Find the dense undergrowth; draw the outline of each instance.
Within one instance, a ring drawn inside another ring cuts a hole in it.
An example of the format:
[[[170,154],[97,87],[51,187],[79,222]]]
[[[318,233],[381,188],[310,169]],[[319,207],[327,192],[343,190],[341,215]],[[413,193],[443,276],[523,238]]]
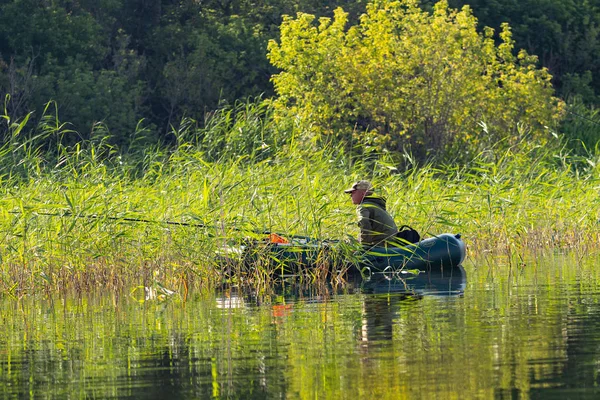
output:
[[[446,232],[461,233],[467,245],[469,259],[494,258],[494,264],[516,265],[531,251],[574,251],[581,255],[597,250],[599,241],[600,197],[600,167],[595,157],[567,157],[555,148],[530,148],[526,154],[509,148],[481,154],[466,165],[419,165],[406,154],[403,162],[386,155],[355,158],[335,149],[310,151],[290,137],[286,138],[264,116],[265,109],[255,109],[234,115],[224,112],[216,115],[214,122],[199,130],[189,121],[174,133],[177,145],[134,146],[119,150],[108,145],[101,138],[69,147],[61,146],[61,137],[72,133],[51,116],[29,131],[26,121],[7,121],[12,133],[0,151],[0,257],[0,292],[13,295],[42,290],[149,287],[185,291],[191,287],[217,284],[227,280],[258,287],[269,285],[275,273],[267,264],[258,263],[240,276],[241,266],[222,256],[248,238],[262,240],[268,232],[350,242],[357,233],[354,208],[342,190],[358,179],[371,179],[379,192],[388,198],[388,207],[398,224],[409,224],[427,236]],[[318,281],[318,275],[305,277]]]

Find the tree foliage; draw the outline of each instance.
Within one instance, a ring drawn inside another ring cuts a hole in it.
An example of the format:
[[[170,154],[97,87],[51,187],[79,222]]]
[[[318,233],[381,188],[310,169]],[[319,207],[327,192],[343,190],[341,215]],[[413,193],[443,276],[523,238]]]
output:
[[[365,14],[367,0],[205,0],[7,0],[0,2],[0,97],[13,119],[23,118],[32,111],[31,121],[41,119],[47,102],[56,101],[60,118],[85,139],[93,135],[99,123],[109,129],[112,144],[126,144],[142,118],[153,142],[175,140],[172,133],[188,117],[204,125],[212,111],[251,97],[270,98],[274,92],[270,76],[280,71],[267,58],[267,41],[280,37],[281,28],[289,30],[289,21],[281,25],[282,15],[314,15],[313,22],[304,25],[319,30],[320,18],[330,21],[322,26],[323,45],[331,48],[311,52],[315,59],[303,65],[319,64],[319,71],[306,71],[306,81],[317,82],[308,74],[321,74],[320,94],[311,93],[318,107],[311,136],[316,140],[342,138],[348,145],[363,144],[393,150],[409,146],[426,155],[431,149],[461,146],[465,140],[476,148],[501,139],[499,120],[504,122],[506,132],[516,138],[514,124],[490,110],[502,100],[485,100],[488,111],[484,119],[482,106],[472,111],[482,95],[473,100],[467,89],[479,91],[481,84],[466,80],[473,69],[460,70],[466,63],[489,58],[477,56],[475,43],[464,49],[466,60],[457,59],[460,53],[452,43],[469,43],[474,27],[480,32],[478,43],[490,38],[483,25],[502,33],[504,21],[510,23],[512,35],[494,35],[493,42],[512,53],[507,61],[495,62],[507,68],[512,62],[522,69],[533,61],[523,53],[522,59],[516,49],[522,48],[540,57],[540,63],[553,75],[552,82],[563,98],[580,97],[587,106],[598,103],[600,64],[600,8],[597,0],[493,0],[447,0],[452,8],[470,4],[474,14],[447,10],[445,18],[437,11],[427,18],[415,5],[403,4],[403,14],[391,10],[387,20],[373,11],[387,3],[377,0]],[[403,66],[386,60],[403,51],[408,55]],[[341,26],[333,12],[338,5],[345,11],[346,24]],[[436,29],[451,28],[458,32],[437,38]],[[484,121],[491,134],[486,140],[477,123]],[[421,8],[432,11],[434,0],[423,0]],[[413,38],[394,44],[401,31]],[[421,113],[428,108],[439,112],[427,119]],[[471,112],[459,119],[452,107]],[[432,78],[431,82],[410,77],[421,73]],[[439,89],[428,85],[449,76]],[[418,32],[420,22],[431,28],[431,32]],[[415,21],[394,28],[394,20]],[[336,112],[344,118],[334,123],[329,121]],[[9,135],[6,126],[0,124],[0,136]],[[429,44],[414,54],[420,40]],[[481,72],[490,81],[505,82]],[[315,128],[329,126],[327,135]],[[534,72],[536,79],[545,80],[541,72]],[[342,51],[354,64],[342,60]],[[449,99],[439,96],[455,90]],[[491,97],[498,91],[484,90]],[[456,127],[464,122],[467,130]],[[522,108],[533,108],[531,101]],[[334,36],[333,25],[340,27]],[[519,115],[514,109],[511,118]]]
[[[314,142],[343,141],[350,147],[355,142],[393,151],[408,148],[418,156],[447,155],[457,148],[475,151],[499,141],[512,145],[520,141],[524,124],[537,140],[543,141],[547,133],[544,127],[552,123],[558,113],[558,103],[553,94],[548,71],[536,67],[536,58],[523,51],[513,54],[514,44],[509,26],[504,24],[499,35],[500,44],[496,46],[492,30],[487,27],[482,35],[476,31],[477,21],[468,6],[459,11],[449,8],[446,1],[439,2],[430,14],[420,9],[416,0],[387,1],[379,0],[369,5],[359,24],[347,28],[348,15],[339,7],[332,18],[321,18],[315,23],[314,15],[299,13],[296,18],[286,17],[282,25],[280,42],[270,41],[269,46],[269,59],[281,72],[273,77],[280,112],[298,116],[302,128]]]
[[[541,64],[548,69],[553,76],[553,83],[562,97],[578,95],[589,103],[597,102],[600,91],[600,2],[596,0],[463,0],[449,0],[450,6],[457,7],[470,5],[482,26],[500,27],[501,23],[509,23],[513,29],[516,45],[539,57]]]
[[[238,100],[261,95],[272,95],[270,76],[275,71],[266,58],[267,39],[277,36],[282,13],[291,13],[302,10],[323,14],[331,14],[332,2],[308,0],[271,0],[260,2],[245,0],[89,0],[7,0],[0,3],[0,95],[3,101],[8,93],[7,112],[15,118],[20,118],[35,110],[34,117],[40,119],[46,103],[53,100],[60,106],[60,120],[69,121],[84,139],[90,136],[96,123],[101,122],[110,129],[114,143],[126,143],[141,118],[158,134],[155,139],[172,140],[172,127],[187,117],[204,122],[204,116],[225,104],[233,104]],[[339,4],[347,5],[356,17],[364,8],[364,0],[342,0]]]

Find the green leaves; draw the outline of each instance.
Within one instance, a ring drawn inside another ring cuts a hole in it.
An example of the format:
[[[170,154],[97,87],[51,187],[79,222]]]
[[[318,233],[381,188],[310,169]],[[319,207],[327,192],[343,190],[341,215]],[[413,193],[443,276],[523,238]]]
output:
[[[481,25],[500,27],[502,22],[508,22],[514,29],[514,37],[517,48],[525,48],[528,52],[539,56],[541,65],[546,67],[552,71],[554,84],[563,100],[574,94],[586,97],[587,102],[598,102],[600,64],[598,60],[600,56],[599,34],[600,15],[597,2],[573,0],[546,0],[542,2],[535,0],[523,0],[519,1],[507,0],[450,0],[451,5],[459,8],[466,4],[471,6]]]
[[[533,137],[543,142],[545,134],[543,126],[552,124],[557,114],[558,101],[552,97],[549,72],[535,67],[536,58],[521,51],[516,58],[512,53],[514,45],[509,27],[505,25],[500,34],[502,42],[496,46],[490,29],[483,34],[476,32],[477,21],[468,7],[460,11],[449,9],[446,1],[437,3],[432,14],[422,11],[414,0],[379,1],[369,4],[358,25],[347,28],[348,15],[341,9],[335,10],[333,19],[323,18],[316,21],[314,16],[300,13],[294,18],[286,18],[282,24],[280,42],[269,42],[269,60],[283,71],[272,78],[279,98],[275,103],[281,114],[299,118],[301,135],[319,146],[332,141],[344,143],[349,149],[354,143],[374,145],[381,151],[397,151],[408,147],[421,159],[434,155],[456,157],[457,148],[465,156],[504,139],[508,146],[517,142],[517,123],[530,126]],[[487,135],[482,135],[480,124],[483,120],[488,127]]]

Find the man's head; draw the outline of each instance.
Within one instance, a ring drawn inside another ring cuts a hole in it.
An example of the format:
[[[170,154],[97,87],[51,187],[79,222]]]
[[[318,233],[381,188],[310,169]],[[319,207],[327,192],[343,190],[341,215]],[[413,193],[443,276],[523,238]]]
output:
[[[350,188],[345,190],[344,192],[350,194],[353,204],[361,204],[365,196],[373,193],[373,188],[370,182],[365,180],[361,180],[354,183]]]

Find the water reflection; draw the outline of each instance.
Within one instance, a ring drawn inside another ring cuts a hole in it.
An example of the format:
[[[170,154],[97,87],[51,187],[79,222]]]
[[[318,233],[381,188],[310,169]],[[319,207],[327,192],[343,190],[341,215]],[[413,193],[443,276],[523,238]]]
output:
[[[228,292],[216,298],[216,307],[221,309],[236,308],[242,308],[246,305],[246,301],[243,295],[235,293]]]
[[[184,299],[175,295],[142,302],[129,295],[65,295],[17,299],[0,297],[0,398],[231,398],[236,399],[315,398],[596,398],[600,393],[600,271],[593,265],[587,269],[550,264],[509,276],[469,268],[469,280],[462,269],[438,273],[392,276],[374,275],[370,279],[354,281],[344,288],[321,288],[289,283],[275,294],[263,295],[236,291],[234,287],[217,292],[191,293]]]
[[[463,267],[456,267],[445,271],[441,270],[426,272],[422,272],[418,274],[401,274],[395,273],[391,274],[381,273],[372,274],[371,276],[356,281],[363,293],[377,294],[378,293],[399,293],[416,296],[426,295],[439,296],[455,296],[464,294],[467,283],[466,273]]]
[[[377,273],[365,278],[358,279],[355,283],[362,293],[369,294],[363,298],[362,307],[361,341],[365,345],[383,340],[392,340],[395,322],[398,318],[402,304],[417,301],[425,296],[462,296],[467,285],[466,272],[462,266],[444,271],[440,270],[417,274],[395,274]]]

